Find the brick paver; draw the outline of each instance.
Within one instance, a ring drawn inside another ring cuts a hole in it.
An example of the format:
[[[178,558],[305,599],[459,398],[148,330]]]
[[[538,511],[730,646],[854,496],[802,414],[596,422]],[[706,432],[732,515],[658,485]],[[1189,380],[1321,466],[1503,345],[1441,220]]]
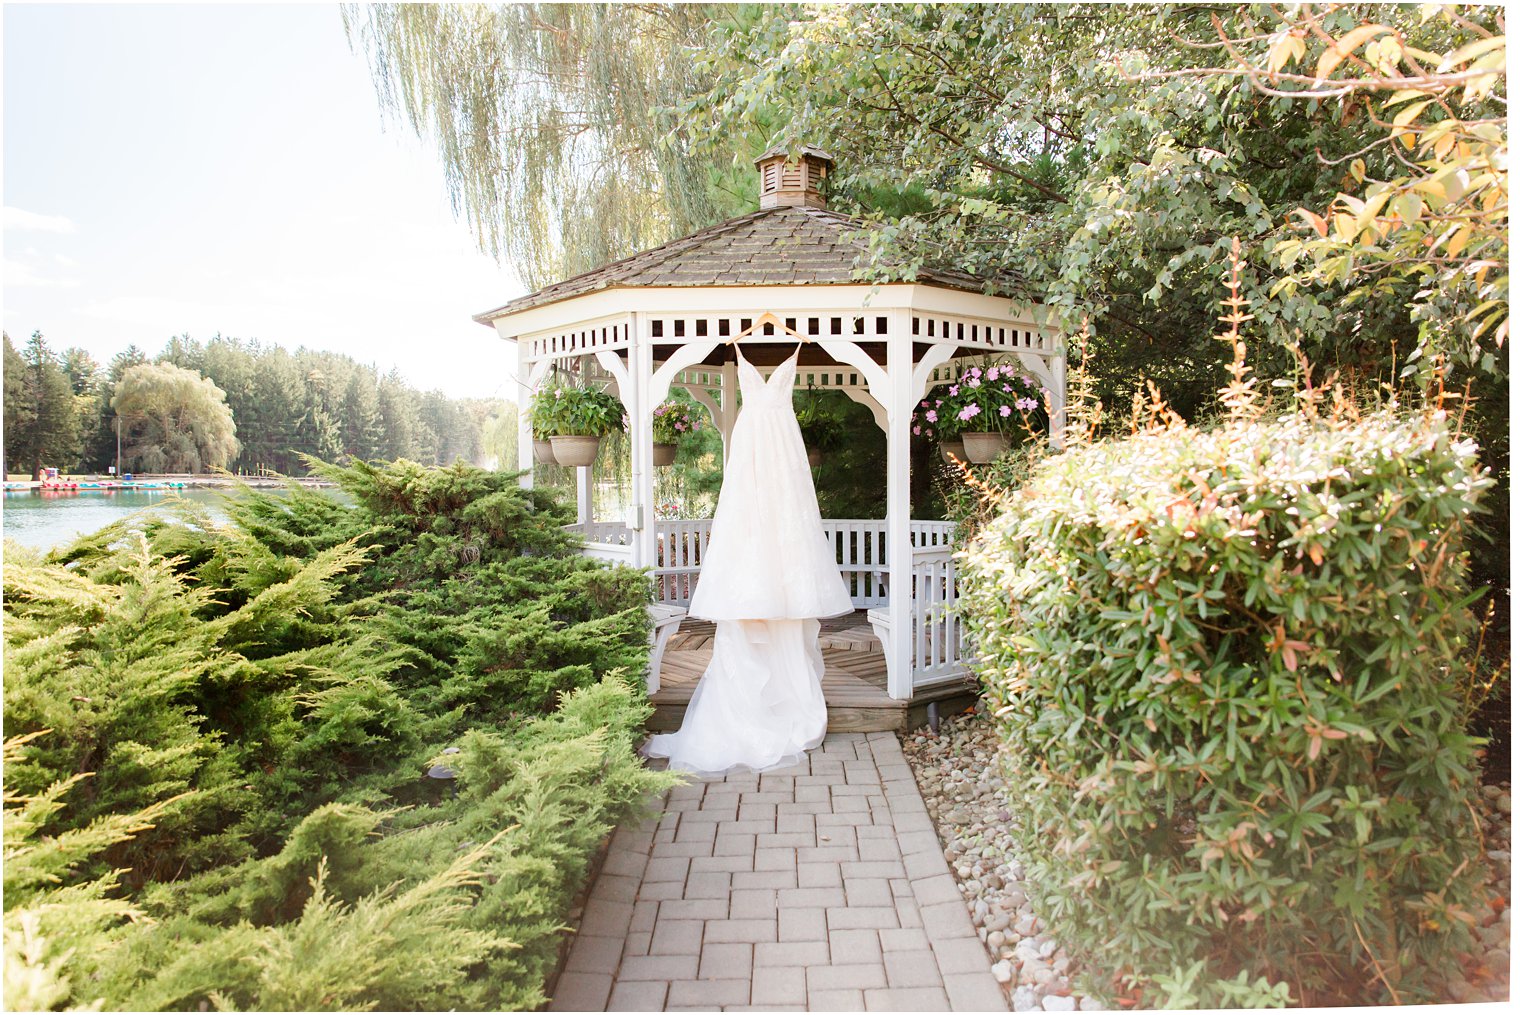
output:
[[[623,1010],[1006,1011],[1005,1000],[942,855],[940,844],[895,734],[832,734],[802,764],[779,772],[739,774],[678,787],[668,795],[662,817],[616,831],[550,1006],[553,1011]]]

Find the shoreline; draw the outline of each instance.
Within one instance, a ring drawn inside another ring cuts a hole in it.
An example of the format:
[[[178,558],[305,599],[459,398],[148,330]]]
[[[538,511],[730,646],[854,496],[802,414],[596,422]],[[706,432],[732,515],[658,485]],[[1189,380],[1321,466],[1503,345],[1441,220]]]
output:
[[[181,474],[137,474],[130,481],[95,475],[79,475],[61,476],[55,480],[6,480],[3,487],[6,493],[36,492],[41,493],[60,493],[195,489],[229,489],[242,485],[254,488],[279,488],[291,483],[310,488],[333,488],[337,485],[328,480],[314,477],[274,477],[216,476]]]

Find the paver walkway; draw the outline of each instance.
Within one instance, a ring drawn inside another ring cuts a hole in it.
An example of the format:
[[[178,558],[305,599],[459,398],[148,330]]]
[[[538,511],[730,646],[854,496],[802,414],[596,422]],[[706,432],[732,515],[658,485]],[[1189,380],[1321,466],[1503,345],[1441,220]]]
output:
[[[591,894],[550,1008],[557,1011],[646,1010],[819,1010],[1006,1011],[1006,1003],[944,859],[941,846],[895,733],[832,734],[801,765],[765,775],[745,774],[678,787],[669,794],[663,816],[638,828],[619,828]]]

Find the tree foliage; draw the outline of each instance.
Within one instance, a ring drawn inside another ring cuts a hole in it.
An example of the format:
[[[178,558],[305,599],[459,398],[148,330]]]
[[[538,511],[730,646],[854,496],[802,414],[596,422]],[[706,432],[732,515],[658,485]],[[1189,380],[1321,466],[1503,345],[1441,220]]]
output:
[[[124,373],[112,398],[112,406],[121,421],[124,446],[123,466],[141,471],[199,473],[225,467],[237,453],[236,425],[222,390],[197,373],[166,363],[136,365]]]
[[[1220,37],[1234,67],[1262,94],[1304,102],[1341,101],[1349,115],[1364,119],[1380,132],[1366,148],[1335,160],[1346,167],[1346,186],[1323,210],[1297,209],[1305,238],[1282,240],[1274,250],[1285,266],[1298,269],[1297,278],[1281,284],[1350,282],[1352,300],[1370,300],[1398,290],[1387,281],[1407,276],[1421,284],[1412,305],[1421,324],[1421,359],[1445,354],[1496,372],[1498,351],[1508,334],[1508,263],[1506,38],[1500,9],[1486,5],[1424,5],[1418,16],[1384,17],[1395,11],[1345,9],[1342,5],[1304,4],[1276,13],[1280,22],[1245,38]]]
[[[4,337],[5,404],[4,409],[5,462],[7,468],[23,464],[33,479],[40,479],[43,467],[67,467],[77,454],[79,435],[79,418],[70,378],[40,332],[34,332],[22,353],[14,349],[7,333]]]
[[[306,472],[305,454],[332,459],[389,460],[403,458],[437,464],[480,461],[485,452],[482,435],[486,420],[503,411],[503,403],[488,399],[450,399],[438,391],[420,392],[393,371],[386,375],[347,356],[301,348],[293,352],[279,346],[217,335],[204,343],[184,334],[170,340],[156,358],[133,346],[115,356],[104,369],[82,349],[70,349],[62,357],[50,356],[70,387],[78,434],[77,445],[48,453],[48,463],[70,471],[103,472],[116,462],[116,411],[111,405],[128,370],[143,364],[169,364],[198,374],[223,391],[237,429],[237,451],[225,465],[232,472],[298,475]],[[17,393],[26,391],[26,372],[7,359],[6,437],[24,433],[28,399]]]
[[[368,55],[382,106],[438,145],[455,208],[469,218],[484,249],[506,260],[530,289],[540,287],[709,224],[750,203],[749,188],[736,200],[724,192],[722,176],[689,152],[685,125],[673,114],[678,102],[697,89],[698,78],[686,47],[700,41],[720,5],[573,4],[529,3],[500,5],[397,4],[344,5],[343,15],[352,46]]]

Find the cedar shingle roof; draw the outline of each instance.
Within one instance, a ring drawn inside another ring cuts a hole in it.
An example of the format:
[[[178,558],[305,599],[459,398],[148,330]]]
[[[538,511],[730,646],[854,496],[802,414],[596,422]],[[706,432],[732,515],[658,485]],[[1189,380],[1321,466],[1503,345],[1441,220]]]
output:
[[[860,284],[854,273],[857,260],[867,251],[864,245],[848,237],[863,223],[840,213],[812,207],[776,207],[741,216],[549,286],[474,317],[482,324],[504,315],[609,288],[639,286],[676,287],[770,285],[831,285]],[[989,291],[989,281],[957,270],[923,266],[917,272],[916,282],[975,292]],[[992,291],[1006,292],[1006,286],[993,284]]]

